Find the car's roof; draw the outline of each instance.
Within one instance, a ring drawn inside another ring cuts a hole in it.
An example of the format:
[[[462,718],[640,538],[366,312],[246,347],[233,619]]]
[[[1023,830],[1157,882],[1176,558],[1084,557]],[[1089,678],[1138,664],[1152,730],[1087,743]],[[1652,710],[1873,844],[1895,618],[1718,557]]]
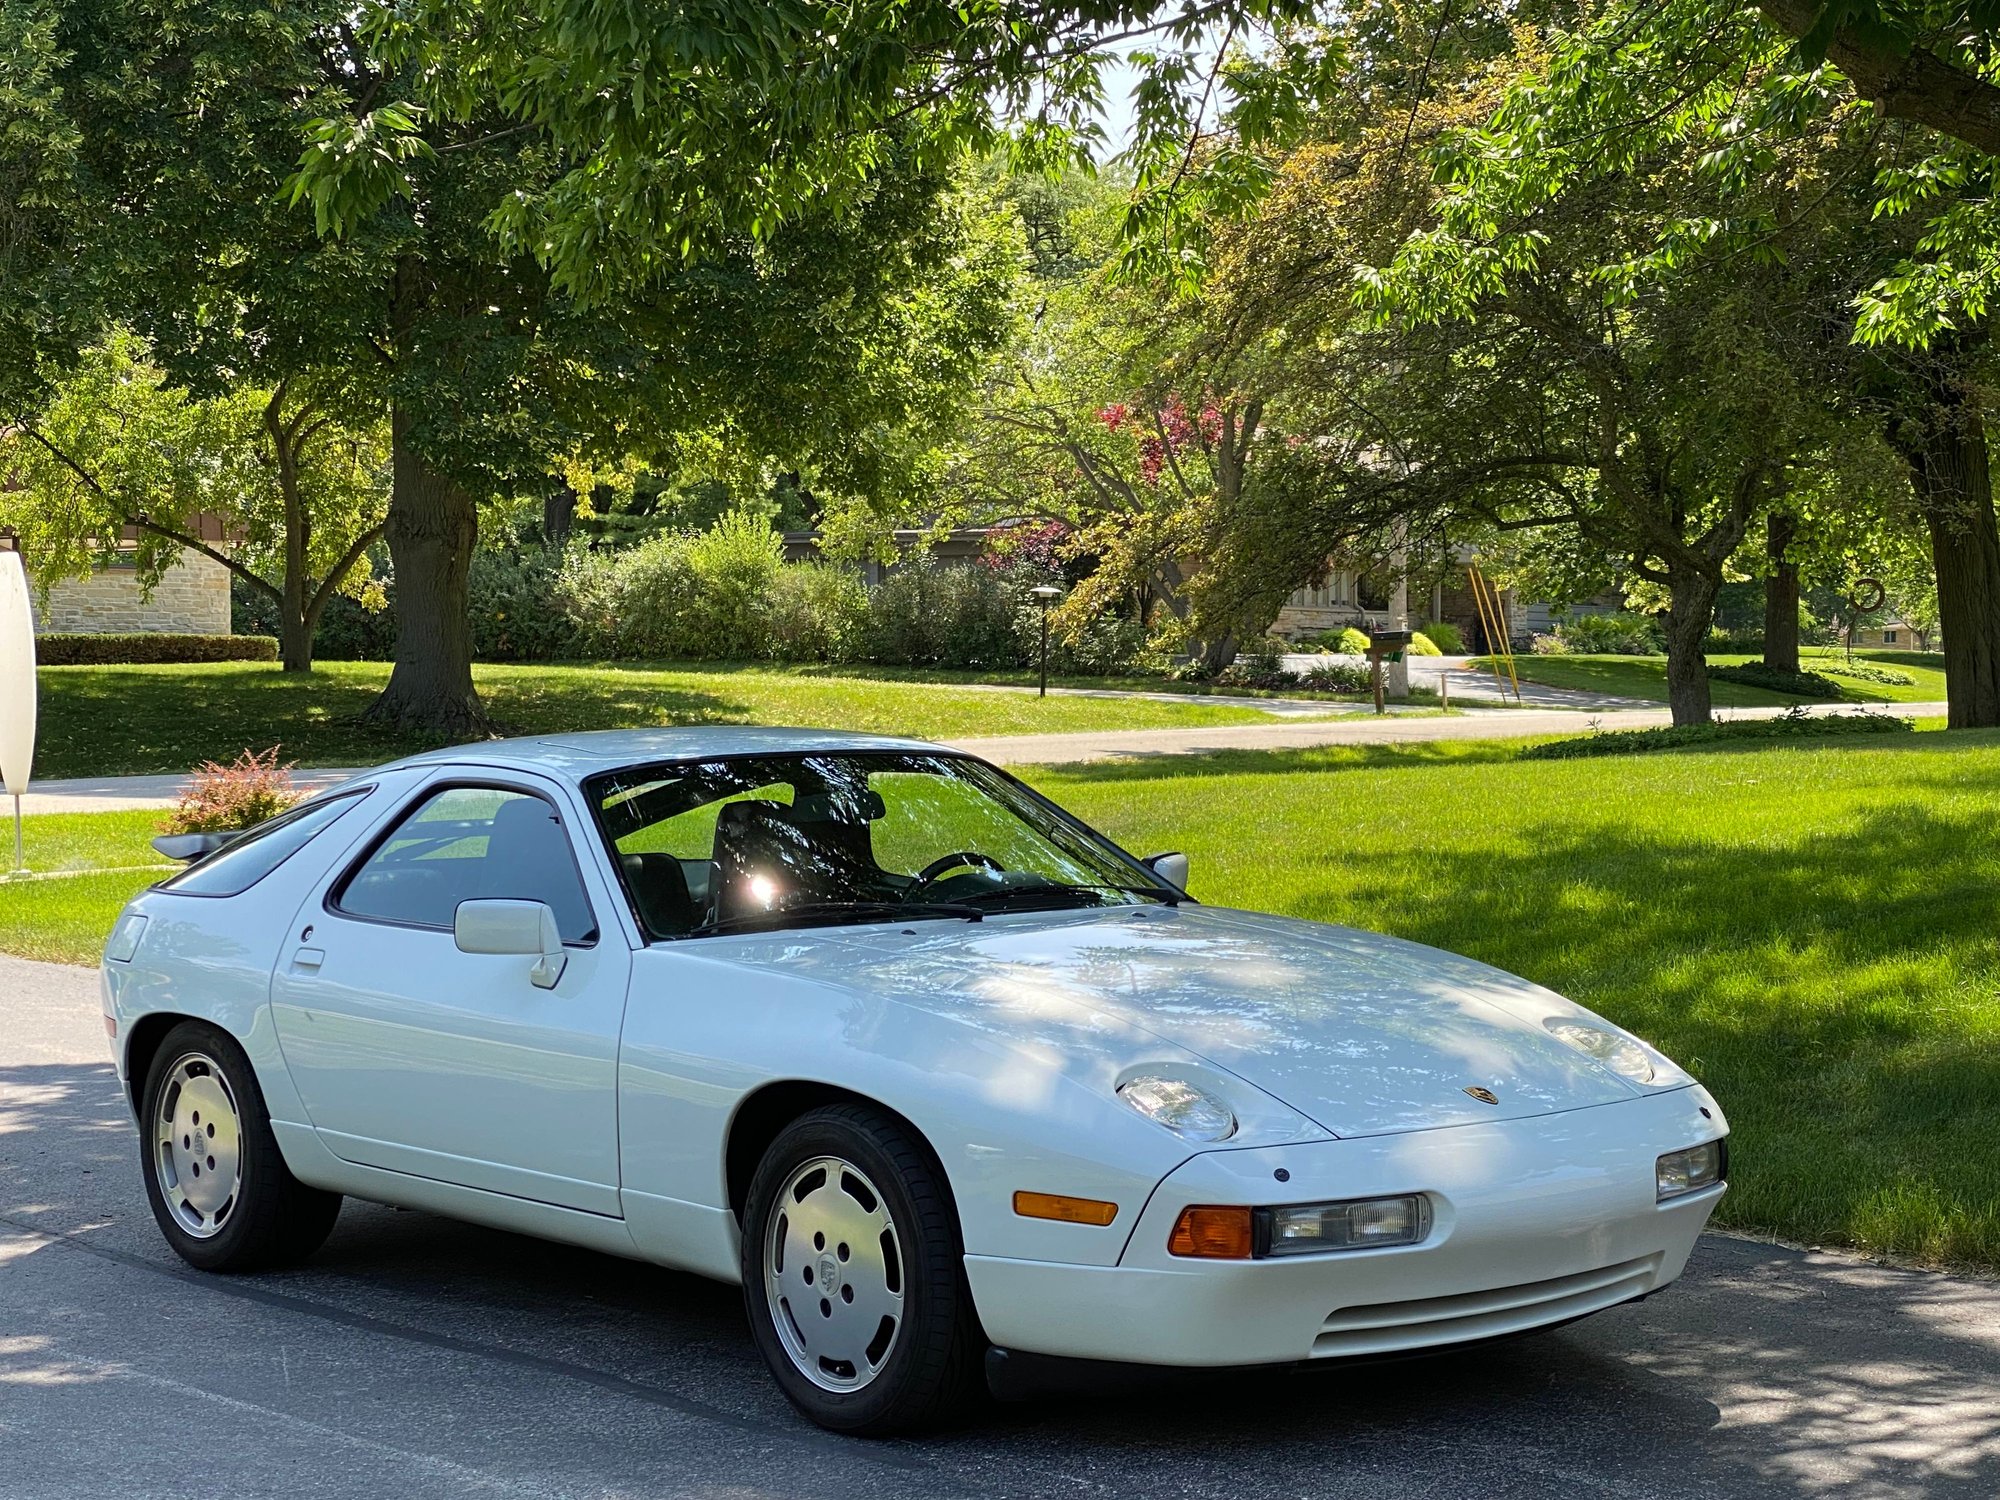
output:
[[[790,754],[874,750],[938,750],[944,748],[921,740],[808,728],[733,726],[697,726],[685,728],[590,731],[481,741],[421,753],[396,762],[398,766],[440,764],[506,766],[537,769],[577,779],[631,765],[695,758],[764,754]]]

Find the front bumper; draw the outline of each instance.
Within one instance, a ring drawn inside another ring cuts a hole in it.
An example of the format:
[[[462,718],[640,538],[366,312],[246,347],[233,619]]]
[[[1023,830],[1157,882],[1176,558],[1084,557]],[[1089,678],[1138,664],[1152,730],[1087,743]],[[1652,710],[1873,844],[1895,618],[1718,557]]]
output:
[[[987,1337],[1000,1348],[1071,1358],[1192,1367],[1287,1363],[1319,1358],[1383,1354],[1481,1340],[1558,1324],[1652,1292],[1676,1279],[1724,1189],[1722,1185],[1661,1204],[1655,1200],[1654,1163],[1661,1153],[1727,1135],[1720,1109],[1699,1086],[1620,1103],[1536,1118],[1360,1139],[1202,1153],[1165,1178],[1141,1213],[1118,1265],[1101,1267],[967,1255],[965,1267]],[[1414,1246],[1251,1261],[1178,1260],[1165,1250],[1173,1222],[1189,1204],[1276,1204],[1416,1193],[1429,1194],[1435,1219],[1428,1239]]]

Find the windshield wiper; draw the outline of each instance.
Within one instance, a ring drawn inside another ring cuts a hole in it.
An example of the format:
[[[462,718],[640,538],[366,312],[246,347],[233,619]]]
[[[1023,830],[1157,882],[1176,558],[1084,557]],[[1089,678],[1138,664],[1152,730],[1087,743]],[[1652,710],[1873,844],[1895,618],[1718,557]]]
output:
[[[1069,883],[1015,886],[969,894],[963,899],[969,904],[975,903],[989,910],[1078,907],[1104,904],[1100,898],[1106,893],[1141,895],[1169,905],[1177,904],[1180,898],[1171,891],[1108,885],[1103,886]]]
[[[742,914],[701,924],[684,935],[698,937],[742,930],[826,923],[910,920],[929,918],[958,918],[978,923],[986,914],[980,907],[958,902],[901,902],[876,900],[851,902],[823,901]]]

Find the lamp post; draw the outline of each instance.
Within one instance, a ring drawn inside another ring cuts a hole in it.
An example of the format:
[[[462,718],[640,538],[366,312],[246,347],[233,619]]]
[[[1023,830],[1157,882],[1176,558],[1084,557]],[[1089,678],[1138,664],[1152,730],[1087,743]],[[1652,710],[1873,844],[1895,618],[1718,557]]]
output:
[[[1048,664],[1049,608],[1062,597],[1062,590],[1051,585],[1035,586],[1030,592],[1040,609],[1040,685],[1039,696],[1045,698],[1047,690]]]

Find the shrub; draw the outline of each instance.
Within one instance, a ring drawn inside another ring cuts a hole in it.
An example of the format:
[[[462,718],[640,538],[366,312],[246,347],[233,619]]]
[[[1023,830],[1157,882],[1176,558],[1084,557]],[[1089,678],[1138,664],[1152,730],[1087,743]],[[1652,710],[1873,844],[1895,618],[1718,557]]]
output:
[[[1372,693],[1372,669],[1353,663],[1331,662],[1314,665],[1303,674],[1301,685],[1314,691],[1346,693]]]
[[[1408,649],[1410,655],[1432,657],[1440,656],[1444,654],[1429,636],[1423,632],[1413,632]]]
[[[880,662],[905,665],[982,666],[1021,666],[1032,660],[1039,641],[1039,614],[1010,573],[985,567],[943,566],[925,555],[903,563],[871,592],[867,655]]]
[[[37,660],[42,666],[117,665],[235,661],[275,661],[278,657],[278,641],[269,635],[117,634],[53,633],[36,637]]]
[[[1460,655],[1465,653],[1465,643],[1461,632],[1458,627],[1448,622],[1434,621],[1425,625],[1422,632],[1436,647],[1439,653],[1445,655]]]
[[[1359,655],[1366,655],[1370,649],[1371,639],[1364,631],[1354,627],[1348,627],[1339,633],[1336,650],[1342,654]]]
[[[1571,654],[1571,646],[1560,634],[1549,634],[1537,633],[1530,636],[1529,650],[1532,655],[1555,656]]]
[[[1914,686],[1917,680],[1913,675],[1896,669],[1857,662],[1837,665],[1821,664],[1817,670],[1826,676],[1879,684],[1899,686]]]
[[[195,769],[179,800],[159,826],[162,832],[176,834],[247,829],[270,819],[296,803],[300,796],[291,782],[292,764],[278,764],[278,745],[260,753],[245,750],[230,766],[210,761]]]
[[[1748,663],[1736,666],[1709,666],[1706,672],[1711,679],[1732,682],[1803,697],[1837,699],[1842,695],[1839,685],[1828,678],[1812,672],[1789,673],[1773,669],[1761,663]]]
[[[1765,648],[1765,638],[1762,630],[1745,628],[1735,630],[1714,628],[1706,639],[1704,649],[1711,654],[1730,654],[1761,655]]]
[[[667,533],[647,541],[620,560],[616,579],[614,647],[617,655],[632,657],[669,657],[688,654],[689,623],[697,606],[698,585],[687,555],[691,538],[685,533]]]
[[[1146,625],[1135,617],[1108,612],[1097,614],[1072,635],[1051,639],[1051,667],[1066,673],[1085,675],[1115,675],[1135,671],[1147,655],[1149,647]],[[1039,622],[1033,628],[1038,632]]]
[[[485,551],[475,554],[468,577],[468,614],[475,658],[484,661],[546,660],[579,655],[578,621],[559,604],[565,559],[562,553],[528,548],[518,553]]]
[[[1810,716],[1800,705],[1777,717],[1604,732],[1532,746],[1522,752],[1521,759],[1552,760],[1650,752],[1723,742],[1914,732],[1914,721],[1865,711]]]
[[[687,550],[687,563],[695,578],[697,607],[689,626],[691,645],[687,654],[699,657],[731,659],[762,655],[767,638],[767,613],[783,561],[783,540],[763,517],[734,510],[692,539]]]
[[[847,662],[856,658],[865,646],[869,623],[869,592],[859,576],[844,568],[818,563],[800,563],[784,565],[775,579],[767,613],[766,653],[781,661]]]
[[[1656,623],[1648,617],[1629,613],[1604,615],[1583,615],[1561,621],[1555,627],[1555,635],[1565,643],[1569,653],[1583,654],[1655,655],[1660,653],[1661,643]]]

